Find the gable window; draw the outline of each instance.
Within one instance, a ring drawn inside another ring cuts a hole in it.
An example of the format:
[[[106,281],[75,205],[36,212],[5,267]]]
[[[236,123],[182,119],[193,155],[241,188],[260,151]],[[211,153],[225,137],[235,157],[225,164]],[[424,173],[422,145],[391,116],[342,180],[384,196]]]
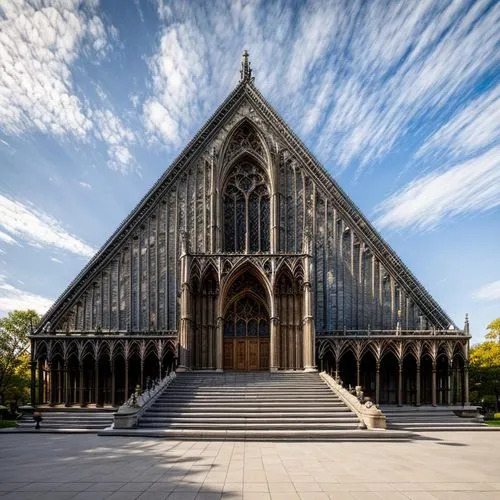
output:
[[[223,198],[224,210],[224,251],[231,252],[252,253],[269,251],[270,245],[270,198],[266,175],[262,168],[252,162],[244,161],[236,165],[231,172],[227,180]]]

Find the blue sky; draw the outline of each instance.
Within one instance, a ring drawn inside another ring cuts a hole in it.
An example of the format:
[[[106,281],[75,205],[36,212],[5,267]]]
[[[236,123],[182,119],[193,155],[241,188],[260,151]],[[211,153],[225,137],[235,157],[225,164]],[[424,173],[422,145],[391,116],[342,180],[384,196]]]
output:
[[[500,315],[500,2],[491,1],[423,1],[408,2],[318,1],[154,1],[2,0],[0,7],[0,316],[14,308],[34,307],[42,313],[65,288],[238,82],[241,51],[249,49],[257,86],[380,231],[382,235],[460,327],[468,311],[474,342],[481,340],[487,323]]]

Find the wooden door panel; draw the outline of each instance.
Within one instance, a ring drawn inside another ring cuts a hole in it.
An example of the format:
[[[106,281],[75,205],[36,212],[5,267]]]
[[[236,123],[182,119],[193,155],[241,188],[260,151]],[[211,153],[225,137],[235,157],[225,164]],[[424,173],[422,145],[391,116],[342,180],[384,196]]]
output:
[[[223,363],[224,369],[230,370],[233,369],[233,340],[225,340],[224,343],[224,361]]]
[[[246,340],[236,340],[235,353],[235,364],[234,368],[237,370],[246,370]]]
[[[269,340],[265,339],[267,340],[260,340],[259,365],[257,369],[266,370],[268,370],[270,366],[269,351]]]
[[[260,366],[259,365],[259,340],[249,339],[247,340],[248,362],[248,370],[259,370]]]

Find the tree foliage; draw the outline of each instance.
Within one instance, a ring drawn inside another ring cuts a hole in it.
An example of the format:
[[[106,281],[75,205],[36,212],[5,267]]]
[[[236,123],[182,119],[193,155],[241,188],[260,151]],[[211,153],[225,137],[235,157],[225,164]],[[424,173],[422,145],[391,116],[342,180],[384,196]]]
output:
[[[30,360],[29,348],[30,346],[28,335],[32,327],[36,326],[40,319],[39,315],[33,310],[16,310],[11,312],[5,317],[0,319],[0,404],[11,399],[15,400],[26,399],[29,390],[30,376],[29,364]]]
[[[493,410],[498,410],[498,400],[500,396],[500,318],[497,318],[487,326],[486,340],[472,347],[470,351],[469,361],[470,367],[472,395],[476,403],[481,403],[485,406],[489,407]]]
[[[500,317],[491,322],[487,325],[487,329],[486,338],[492,340],[500,341]]]

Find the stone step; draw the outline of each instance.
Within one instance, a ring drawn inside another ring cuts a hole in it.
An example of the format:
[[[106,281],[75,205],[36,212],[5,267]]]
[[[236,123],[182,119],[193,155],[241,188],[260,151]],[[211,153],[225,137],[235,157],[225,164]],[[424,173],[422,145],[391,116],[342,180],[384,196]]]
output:
[[[99,431],[97,435],[108,436],[130,436],[135,438],[142,437],[149,437],[182,440],[227,440],[250,441],[392,441],[407,441],[414,435],[406,431],[375,431],[355,429],[340,430],[336,429],[327,429],[317,430],[313,429],[301,430],[296,429],[250,430],[216,429],[205,430],[193,429],[140,429],[107,429]]]
[[[160,416],[156,417],[150,416],[141,418],[142,424],[157,424],[161,423],[170,424],[182,424],[182,423],[203,425],[208,424],[243,424],[252,423],[265,425],[266,424],[316,424],[334,424],[351,423],[357,426],[358,420],[355,416],[346,414],[338,417],[320,417],[314,416],[310,417],[290,418],[279,416],[270,418],[270,417],[263,418],[246,416],[234,417],[229,416],[209,417],[206,414],[201,417],[182,417],[176,416],[170,417]]]
[[[148,411],[155,409],[162,409],[166,410],[183,408],[188,409],[195,409],[200,412],[209,411],[214,408],[220,408],[220,411],[256,411],[274,409],[277,411],[294,411],[306,409],[320,411],[337,408],[347,408],[339,403],[323,403],[319,404],[313,403],[309,404],[303,402],[292,404],[278,404],[270,402],[260,402],[244,403],[233,403],[227,402],[223,403],[176,403],[167,403],[163,404],[155,403]]]
[[[110,426],[112,422],[106,423],[105,425],[99,424],[78,424],[68,423],[64,425],[60,424],[49,423],[42,421],[40,425],[41,429],[91,429],[98,430],[103,429]],[[33,422],[29,423],[27,422],[23,423],[19,422],[17,427],[22,429],[27,428],[34,428],[36,424]]]
[[[230,402],[245,401],[249,400],[252,401],[271,401],[277,403],[285,401],[296,401],[299,399],[310,402],[340,402],[341,400],[328,395],[322,396],[314,396],[298,398],[291,396],[260,396],[256,395],[238,396],[231,396],[227,397],[217,396],[210,397],[204,396],[182,396],[184,397],[177,396],[173,396],[169,394],[165,394],[159,397],[157,401],[178,401],[187,402],[191,401],[195,402],[197,401],[201,402],[205,401],[222,402],[226,401]]]
[[[281,392],[300,393],[307,393],[311,391],[320,393],[331,392],[331,390],[326,386],[305,388],[301,386],[297,387],[297,386],[277,388],[261,387],[239,387],[235,388],[218,386],[200,387],[192,387],[192,386],[184,388],[174,386],[167,389],[168,392],[187,393],[200,393],[204,394],[206,393],[210,394],[215,392],[227,394],[240,392],[243,393],[251,392],[258,393],[277,393]]]
[[[62,430],[71,431],[84,430],[97,432],[99,430],[110,426],[113,422],[113,411],[102,411],[102,409],[85,409],[80,411],[64,409],[44,408],[41,412],[42,420],[40,424],[41,429],[48,430]],[[22,430],[30,429],[34,429],[36,424],[32,417],[24,417],[18,422],[17,427]]]
[[[224,416],[245,417],[251,418],[255,417],[264,418],[270,418],[279,417],[300,419],[301,418],[308,418],[316,416],[320,418],[327,417],[335,418],[336,416],[351,415],[354,414],[345,408],[339,408],[328,412],[316,411],[312,411],[305,410],[300,412],[292,408],[288,411],[277,410],[273,409],[269,410],[263,409],[261,411],[251,410],[224,411],[217,407],[212,410],[203,411],[203,416],[207,418]],[[157,408],[155,409],[150,409],[147,414],[151,417],[172,417],[179,416],[179,417],[195,415],[196,416],[200,415],[200,412],[194,409],[165,409]]]
[[[244,374],[204,377],[191,374],[179,374],[172,384],[166,389],[140,419],[139,431],[151,430],[165,436],[174,437],[180,432],[183,438],[196,435],[199,439],[215,439],[225,435],[235,439],[289,439],[293,438],[308,439],[310,434],[331,431],[357,431],[360,421],[316,374],[268,374],[256,375]]]
[[[208,429],[222,429],[227,430],[231,429],[238,430],[276,430],[280,429],[291,430],[305,430],[312,429],[316,430],[321,429],[356,429],[358,426],[358,420],[341,423],[326,423],[314,422],[310,423],[304,422],[293,423],[289,422],[265,423],[244,422],[238,423],[210,423],[212,422],[199,423],[181,422],[159,423],[143,422],[141,419],[141,428],[150,428],[154,427],[158,428],[181,429],[197,429],[201,430]]]
[[[388,428],[395,429],[405,429],[413,432],[457,430],[458,431],[483,430],[489,427],[483,423],[481,418],[466,416],[468,417],[459,417],[453,412],[463,410],[461,407],[442,407],[422,406],[386,407],[383,410],[387,418]],[[476,408],[470,407],[465,408],[474,412]]]

